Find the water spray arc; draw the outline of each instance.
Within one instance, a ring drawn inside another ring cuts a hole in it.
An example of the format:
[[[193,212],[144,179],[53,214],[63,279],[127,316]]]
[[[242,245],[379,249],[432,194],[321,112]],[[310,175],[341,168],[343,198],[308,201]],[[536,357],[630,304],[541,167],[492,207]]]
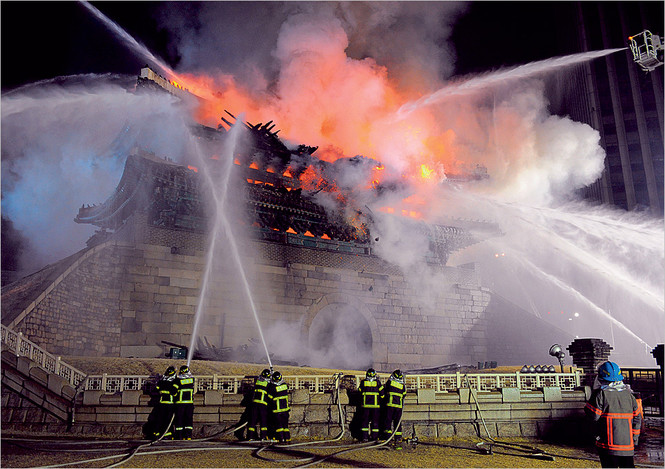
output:
[[[573,54],[567,56],[551,58],[526,64],[505,70],[501,70],[487,74],[471,78],[467,80],[447,85],[432,93],[417,100],[402,105],[397,112],[397,117],[404,118],[411,113],[421,108],[439,103],[450,97],[461,96],[479,92],[488,87],[499,85],[511,80],[528,78],[541,73],[548,72],[564,67],[570,66],[605,56],[628,48],[619,48]]]
[[[196,311],[187,361],[188,366],[192,358],[202,315],[204,300],[207,296],[209,288],[214,260],[216,244],[221,234],[224,233],[230,246],[233,259],[243,285],[244,291],[251,308],[265,352],[270,369],[273,368],[267,345],[259,319],[257,309],[251,291],[247,275],[240,257],[235,237],[225,211],[227,205],[229,181],[233,166],[233,157],[240,135],[243,130],[242,119],[239,119],[237,123],[230,129],[225,140],[222,155],[224,155],[224,166],[220,182],[212,179],[212,171],[206,170],[204,174],[211,189],[215,205],[215,217],[213,227],[211,231],[205,270],[202,279],[202,287],[198,305]],[[205,168],[206,163],[205,158],[199,151],[198,155]]]
[[[139,56],[154,64],[172,78],[181,80],[176,72],[162,60],[158,58],[136,40],[116,23],[87,1],[81,0],[80,3],[108,28],[112,32],[131,50]]]
[[[203,301],[208,293],[215,249],[218,236],[222,231],[228,234],[227,238],[247,297],[255,319],[270,368],[272,369],[272,364],[246,274],[238,253],[238,248],[229,223],[223,211],[227,197],[228,180],[231,170],[233,156],[241,126],[235,124],[229,133],[224,154],[228,155],[227,162],[228,166],[223,173],[224,180],[218,186],[211,178],[210,171],[205,172],[213,194],[215,205],[217,209],[210,242],[206,264],[202,280],[202,288],[196,311],[187,360],[187,365],[191,363],[203,309]],[[115,34],[122,42],[138,55],[153,63],[162,70],[170,77],[182,82],[183,81],[174,70],[163,61],[155,56],[144,46],[139,43],[129,34],[118,25],[87,1],[83,0],[80,3]],[[218,194],[217,187],[221,187],[222,192]],[[199,154],[204,165],[205,159]]]

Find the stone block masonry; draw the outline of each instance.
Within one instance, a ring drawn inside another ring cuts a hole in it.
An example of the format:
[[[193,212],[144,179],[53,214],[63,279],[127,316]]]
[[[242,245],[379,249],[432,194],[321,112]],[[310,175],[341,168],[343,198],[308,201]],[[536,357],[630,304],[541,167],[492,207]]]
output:
[[[460,402],[460,398],[452,393],[437,394],[433,403],[419,403],[415,394],[407,394],[402,422],[405,436],[432,437],[486,437],[486,429],[495,438],[522,436],[527,437],[546,437],[562,435],[550,435],[553,427],[570,435],[582,435],[589,431],[585,424],[583,391],[565,391],[560,401],[545,402],[542,394],[530,396],[532,403],[518,411],[513,408],[516,404],[502,401],[501,393],[478,393],[479,406],[483,411],[481,420],[475,404]],[[99,395],[99,391],[84,391],[75,400],[73,425],[69,429],[65,420],[56,418],[23,398],[19,391],[3,385],[2,400],[2,422],[4,431],[41,431],[59,434],[129,438],[141,438],[143,426],[151,413],[150,396],[133,391]],[[321,395],[299,390],[297,396],[292,393],[292,408],[289,425],[294,438],[336,436],[340,429],[339,411],[330,394]],[[212,435],[239,422],[245,408],[239,404],[242,395],[223,395],[213,390],[195,394],[194,439]],[[355,411],[354,405],[342,404],[342,412],[347,439]]]
[[[259,241],[241,240],[241,253],[264,330],[279,325],[296,332],[292,340],[307,344],[313,319],[331,309],[353,311],[359,326],[366,326],[371,332],[371,361],[377,369],[418,368],[451,363],[474,363],[487,357],[486,309],[490,300],[490,292],[480,285],[473,270],[431,265],[433,287],[424,288],[405,276],[397,267],[374,256],[331,251]],[[203,281],[207,241],[201,234],[149,226],[139,213],[108,241],[82,256],[75,267],[54,286],[14,328],[53,353],[69,355],[160,357],[169,351],[165,342],[189,345]],[[239,273],[232,260],[221,257],[216,262],[207,295],[203,300],[199,334],[217,347],[236,347],[259,337]]]

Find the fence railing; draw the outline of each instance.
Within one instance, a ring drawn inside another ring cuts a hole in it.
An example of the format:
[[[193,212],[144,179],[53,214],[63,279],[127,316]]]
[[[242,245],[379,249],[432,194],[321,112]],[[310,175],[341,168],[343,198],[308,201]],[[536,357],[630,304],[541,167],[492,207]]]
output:
[[[489,392],[504,388],[514,388],[535,391],[544,387],[558,387],[565,391],[571,391],[580,385],[580,373],[556,373],[528,374],[517,372],[515,373],[471,374],[409,375],[405,376],[405,383],[408,391],[416,391],[420,389],[433,389],[436,393],[456,392],[461,388],[469,388],[482,392]],[[155,383],[156,376],[125,376],[104,374],[89,376],[85,386],[85,390],[100,390],[110,394],[125,390],[143,390]],[[237,394],[253,383],[253,377],[220,375],[195,376],[195,391],[215,390],[227,394]],[[290,390],[307,389],[312,393],[325,393],[334,390],[334,377],[323,375],[300,375],[283,377]],[[342,382],[356,389],[365,375],[344,375]],[[381,381],[387,380],[387,374]]]
[[[455,392],[461,388],[469,388],[482,392],[488,392],[503,388],[515,388],[534,391],[546,386],[559,388],[570,392],[580,385],[580,371],[571,373],[466,373],[405,375],[405,384],[408,391],[416,391],[420,389],[433,389],[436,393]],[[136,375],[88,375],[67,364],[24,337],[2,325],[0,341],[18,356],[27,356],[45,370],[63,377],[75,387],[84,381],[83,389],[113,393],[132,390],[146,390],[155,384],[156,376]],[[227,394],[237,394],[253,383],[253,377],[221,375],[195,375],[195,391],[215,390]],[[290,390],[307,389],[312,393],[323,393],[331,391],[335,386],[335,377],[324,375],[297,375],[283,377]],[[356,389],[365,375],[343,375],[342,384]],[[389,374],[377,374],[383,383],[388,380]]]
[[[60,376],[69,382],[72,386],[77,387],[84,381],[87,375],[83,372],[68,364],[62,361],[60,357],[53,355],[23,336],[21,332],[16,332],[1,324],[0,335],[0,342],[4,345],[17,356],[27,357],[47,372]]]

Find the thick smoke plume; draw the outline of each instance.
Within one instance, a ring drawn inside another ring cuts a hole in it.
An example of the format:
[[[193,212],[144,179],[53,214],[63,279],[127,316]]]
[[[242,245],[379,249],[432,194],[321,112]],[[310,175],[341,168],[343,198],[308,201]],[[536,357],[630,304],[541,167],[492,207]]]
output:
[[[119,182],[127,154],[133,145],[139,144],[149,151],[177,161],[189,139],[182,111],[174,106],[175,101],[167,95],[136,95],[119,86],[106,84],[107,78],[86,77],[85,83],[62,85],[61,80],[15,92],[2,98],[2,202],[3,216],[11,220],[15,229],[29,240],[29,249],[25,249],[19,263],[20,270],[29,272],[80,250],[93,231],[92,226],[75,224],[73,220],[82,204],[101,203],[107,199]]]
[[[587,125],[549,113],[542,75],[522,76],[506,85],[495,81],[466,93],[449,92],[464,81],[449,82],[455,67],[455,55],[448,43],[454,21],[464,13],[465,5],[447,2],[313,3],[172,2],[161,9],[161,23],[172,32],[172,46],[182,58],[178,74],[186,88],[207,100],[194,114],[197,121],[216,128],[226,108],[253,123],[275,121],[287,145],[318,145],[316,156],[331,163],[361,154],[370,164],[335,164],[333,178],[345,185],[350,207],[349,216],[371,216],[378,239],[373,252],[402,268],[410,281],[429,279],[421,288],[425,305],[431,292],[446,285],[422,263],[429,241],[412,227],[414,219],[443,224],[451,217],[485,219],[499,223],[505,237],[478,246],[480,259],[503,244],[514,276],[481,265],[482,273],[520,280],[496,289],[511,297],[519,297],[523,308],[545,316],[548,305],[530,304],[529,296],[513,292],[521,285],[527,292],[554,285],[549,300],[567,295],[574,299],[565,308],[586,308],[592,320],[607,324],[609,292],[598,286],[622,271],[624,283],[652,293],[653,278],[662,285],[664,252],[652,242],[663,237],[663,229],[647,221],[621,220],[616,213],[596,213],[581,205],[571,205],[575,190],[595,181],[602,172],[604,156],[597,131]],[[91,230],[62,222],[71,219],[82,202],[103,201],[118,183],[125,152],[115,146],[136,142],[159,155],[178,160],[189,142],[181,111],[166,97],[129,95],[116,86],[88,89],[47,87],[2,98],[3,212],[30,240],[31,251],[24,261],[27,267],[54,261],[81,246]],[[662,294],[647,302],[646,318],[663,323]],[[484,169],[490,177],[460,188],[453,177]],[[624,303],[619,324],[630,324],[631,306]],[[335,208],[335,201],[321,192],[319,202]],[[274,326],[281,343],[290,342],[278,326]],[[661,339],[647,334],[628,343]],[[603,234],[602,226],[612,226],[617,236]],[[645,243],[627,244],[636,232]],[[409,108],[409,113],[400,112],[407,103],[427,103]],[[612,252],[628,252],[617,261]],[[376,191],[379,185],[393,190]],[[556,265],[546,262],[556,256]]]

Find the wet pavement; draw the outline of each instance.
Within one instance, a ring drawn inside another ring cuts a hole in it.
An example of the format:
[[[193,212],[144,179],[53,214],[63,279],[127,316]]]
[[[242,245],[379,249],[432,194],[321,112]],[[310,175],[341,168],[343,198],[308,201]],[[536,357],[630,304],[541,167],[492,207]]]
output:
[[[664,466],[665,462],[663,454],[664,438],[664,430],[663,432],[664,420],[662,417],[646,417],[642,429],[640,437],[640,441],[636,450],[634,459],[636,464],[660,467]]]

